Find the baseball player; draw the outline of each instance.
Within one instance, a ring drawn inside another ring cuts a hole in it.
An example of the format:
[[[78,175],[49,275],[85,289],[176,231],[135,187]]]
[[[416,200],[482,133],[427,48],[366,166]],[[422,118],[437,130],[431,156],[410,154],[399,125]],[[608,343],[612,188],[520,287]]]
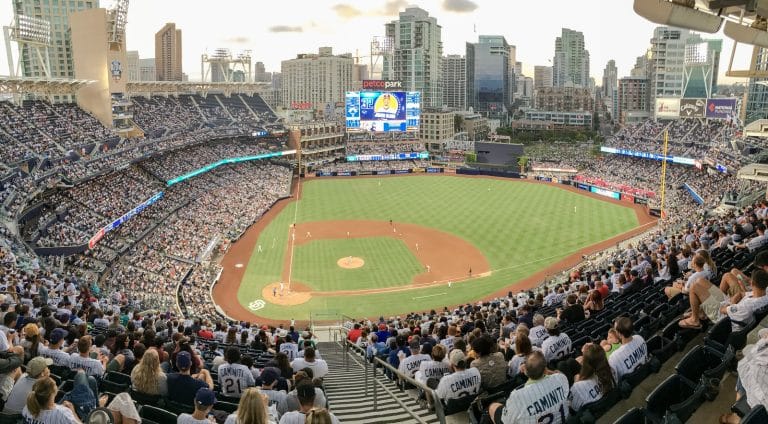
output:
[[[445,401],[451,399],[456,399],[467,396],[473,396],[478,394],[481,386],[480,373],[477,368],[467,368],[469,362],[464,354],[461,350],[455,349],[449,354],[450,362],[450,366],[453,372],[441,378],[436,391],[438,398]]]
[[[647,347],[644,339],[639,335],[634,335],[633,323],[629,317],[618,317],[615,322],[614,327],[621,337],[621,346],[610,355],[609,360],[609,364],[614,374],[617,382],[623,376],[631,373],[639,366],[643,364],[647,361]]]
[[[525,373],[528,377],[528,382],[522,388],[512,391],[505,404],[492,403],[489,408],[489,414],[495,424],[532,424],[536,423],[559,424],[565,423],[569,415],[568,399],[570,391],[567,377],[560,373],[546,374],[546,361],[541,352],[535,351],[528,356],[525,365]]]
[[[218,369],[218,378],[222,394],[229,397],[240,397],[247,388],[255,385],[255,381],[251,370],[246,366],[239,363],[241,354],[238,348],[234,347],[229,347],[225,353],[225,357],[226,363],[220,365]]]
[[[541,348],[547,362],[554,360],[558,360],[563,358],[569,354],[571,349],[571,341],[568,335],[564,333],[561,333],[558,327],[559,322],[557,318],[553,317],[547,317],[544,322],[544,326],[549,336],[542,342]]]
[[[257,250],[258,253],[261,253],[263,251],[262,246],[263,245],[259,244]]]

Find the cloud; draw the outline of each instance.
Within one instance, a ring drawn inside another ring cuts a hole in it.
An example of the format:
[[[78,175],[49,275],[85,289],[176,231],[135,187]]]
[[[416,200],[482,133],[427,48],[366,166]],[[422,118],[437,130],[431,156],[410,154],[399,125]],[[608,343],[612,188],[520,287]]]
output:
[[[252,40],[248,37],[244,36],[235,36],[224,39],[224,42],[232,44],[247,44],[251,43]]]
[[[303,32],[303,28],[300,26],[277,25],[276,25],[269,28],[269,31],[275,33],[298,33]]]
[[[364,13],[355,7],[347,4],[335,4],[332,8],[340,18],[345,19],[350,19],[360,16]]]
[[[470,0],[444,0],[442,5],[443,9],[450,12],[461,13],[468,13],[473,11],[479,8],[477,4]]]
[[[396,15],[408,5],[408,0],[386,0],[384,7],[380,12],[381,15],[387,16],[391,16]]]

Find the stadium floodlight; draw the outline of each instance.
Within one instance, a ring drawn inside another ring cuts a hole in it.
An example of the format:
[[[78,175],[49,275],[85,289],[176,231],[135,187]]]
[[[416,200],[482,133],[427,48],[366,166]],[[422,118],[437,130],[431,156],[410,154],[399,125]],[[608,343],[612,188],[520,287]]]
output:
[[[709,33],[714,33],[718,32],[724,19],[709,13],[694,9],[695,0],[634,0],[634,12],[652,22],[662,25],[666,25]]]
[[[741,25],[737,23],[729,21],[725,23],[724,30],[724,34],[738,43],[744,43],[764,48],[768,48],[768,32],[766,32],[765,19],[760,17],[757,18],[752,26]]]
[[[129,0],[114,0],[112,5],[108,12],[109,20],[109,28],[108,33],[109,41],[111,44],[122,45],[125,40],[125,29],[127,22],[127,15],[129,3]]]
[[[14,23],[11,27],[11,34],[13,41],[31,43],[42,45],[51,45],[51,26],[49,21],[39,18],[32,17],[24,15],[18,15]]]

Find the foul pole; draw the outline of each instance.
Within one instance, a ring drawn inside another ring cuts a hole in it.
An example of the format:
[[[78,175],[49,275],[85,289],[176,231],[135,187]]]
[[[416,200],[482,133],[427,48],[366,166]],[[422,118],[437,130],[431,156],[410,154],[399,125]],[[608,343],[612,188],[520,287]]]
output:
[[[665,205],[666,173],[667,162],[668,142],[668,130],[664,129],[664,140],[663,147],[661,175],[661,185],[660,189],[661,197],[660,212],[662,223],[665,219]]]

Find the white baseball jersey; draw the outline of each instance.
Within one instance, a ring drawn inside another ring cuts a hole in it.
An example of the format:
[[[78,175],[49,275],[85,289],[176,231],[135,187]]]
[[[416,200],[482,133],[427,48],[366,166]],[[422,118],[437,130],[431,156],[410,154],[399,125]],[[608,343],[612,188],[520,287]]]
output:
[[[440,379],[451,372],[448,363],[443,361],[425,360],[420,363],[419,369],[415,375],[415,380],[425,383],[430,378],[435,378]]]
[[[532,345],[541,347],[544,340],[550,336],[547,331],[542,324],[534,327],[530,329],[529,334],[529,338]]]
[[[603,397],[597,376],[593,376],[592,378],[585,380],[575,382],[571,388],[571,408],[575,411],[577,411],[585,405],[597,401]]]
[[[755,345],[746,347],[743,351],[744,355],[743,359],[739,361],[737,368],[738,373],[738,377],[747,394],[747,401],[750,407],[752,407],[762,404],[768,404],[768,339],[759,339]]]
[[[291,361],[299,357],[298,349],[298,345],[295,343],[286,343],[288,342],[280,344],[279,352],[284,353],[288,356],[288,360]]]
[[[430,356],[425,354],[415,354],[417,355],[412,355],[401,360],[398,367],[398,371],[412,378],[419,369],[420,365],[422,362],[430,359]]]
[[[647,347],[644,339],[638,335],[634,335],[632,340],[628,343],[624,344],[611,354],[608,360],[617,382],[623,376],[632,372],[639,366],[643,364],[647,361]]]
[[[222,394],[229,397],[240,397],[247,388],[255,385],[255,381],[251,371],[247,366],[237,363],[233,364],[225,363],[218,367],[218,378]]]
[[[33,424],[70,424],[78,421],[71,410],[61,405],[54,405],[54,408],[49,410],[44,410],[39,413],[37,417],[32,416],[26,405],[22,411],[23,421],[24,423]]]
[[[436,390],[437,395],[441,400],[455,399],[467,396],[475,395],[479,392],[481,384],[481,378],[479,370],[475,368],[471,368],[446,375],[441,379]]]
[[[83,369],[87,375],[97,377],[102,377],[105,371],[103,364],[99,360],[88,357],[82,357],[77,353],[73,353],[70,357],[70,362],[69,366],[72,371],[76,371],[79,369]]]
[[[51,349],[47,347],[41,345],[38,350],[38,354],[43,357],[52,359],[53,365],[66,367],[69,368],[70,364],[70,355],[60,349]]]
[[[743,322],[750,325],[755,319],[754,313],[763,306],[768,305],[768,296],[753,297],[752,292],[748,292],[745,296],[739,303],[727,307],[726,314],[733,320]],[[733,331],[737,331],[741,329],[741,325],[734,323],[732,326]]]
[[[513,391],[507,400],[502,413],[502,424],[534,424],[538,423],[549,424],[561,424],[565,422],[569,415],[568,399],[569,395],[569,387],[567,378],[562,373],[555,373],[534,381],[529,380],[523,388]]]
[[[557,336],[549,336],[542,344],[541,348],[544,354],[545,360],[548,362],[555,359],[560,360],[570,353],[571,349],[571,341],[568,335],[564,333],[561,333]]]

